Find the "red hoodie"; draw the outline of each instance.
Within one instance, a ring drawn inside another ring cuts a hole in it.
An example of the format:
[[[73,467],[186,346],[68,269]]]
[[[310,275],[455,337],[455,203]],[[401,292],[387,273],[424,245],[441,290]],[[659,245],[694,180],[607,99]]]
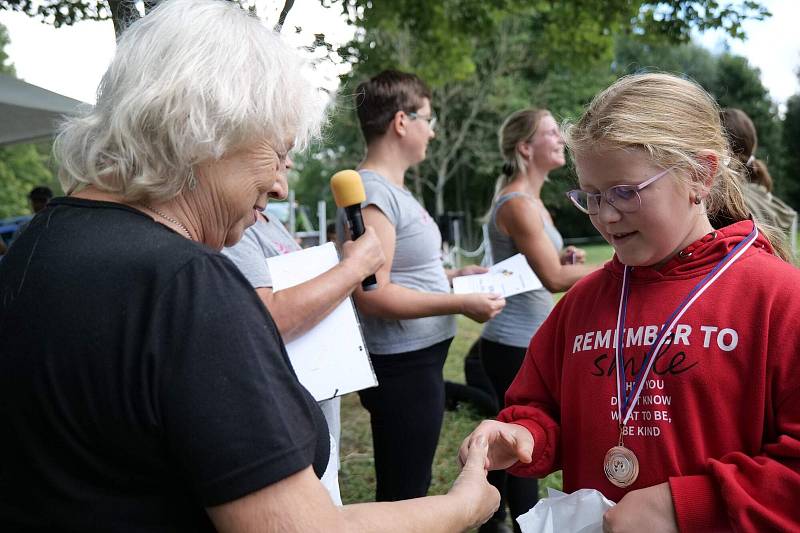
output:
[[[592,487],[617,502],[628,492],[669,481],[680,530],[800,531],[800,276],[800,270],[774,256],[768,241],[761,236],[689,309],[675,327],[675,338],[660,351],[626,430],[624,445],[636,453],[641,467],[637,481],[626,489],[617,488],[606,479],[603,467],[605,452],[619,441],[613,342],[624,266],[614,257],[604,268],[579,282],[565,295],[531,341],[526,358],[505,398],[507,406],[497,419],[525,426],[535,438],[532,464],[518,463],[508,470],[516,475],[541,477],[562,467],[565,492]],[[660,269],[633,267],[626,319],[624,356],[629,387],[661,325],[695,285],[753,228],[750,220],[730,225],[690,245]]]

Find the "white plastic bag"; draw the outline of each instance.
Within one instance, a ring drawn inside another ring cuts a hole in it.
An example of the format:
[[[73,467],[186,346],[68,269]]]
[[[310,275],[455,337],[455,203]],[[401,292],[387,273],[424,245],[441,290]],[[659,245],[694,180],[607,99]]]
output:
[[[548,497],[539,501],[532,509],[517,518],[522,533],[602,533],[602,521],[604,513],[615,504],[594,489],[581,489],[569,494],[548,488]]]

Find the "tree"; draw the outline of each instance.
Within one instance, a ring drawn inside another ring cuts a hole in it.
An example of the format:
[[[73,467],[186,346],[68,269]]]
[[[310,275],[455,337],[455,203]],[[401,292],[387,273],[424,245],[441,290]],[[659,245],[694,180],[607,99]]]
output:
[[[791,182],[783,178],[781,171],[785,152],[781,140],[781,123],[777,108],[760,79],[760,71],[749,64],[745,58],[726,52],[715,54],[696,44],[690,43],[679,45],[660,43],[651,43],[634,36],[618,38],[615,69],[620,75],[641,71],[665,71],[684,75],[696,81],[714,96],[720,106],[740,108],[751,117],[757,130],[759,139],[758,157],[763,160],[774,173],[776,194],[783,196],[791,186]]]
[[[49,159],[50,143],[16,145],[0,149],[0,218],[23,214],[28,211],[27,195],[32,188],[39,185],[47,185],[58,191],[53,174],[49,166]],[[15,74],[13,65],[7,63],[7,56],[3,50],[8,43],[6,27],[0,25],[0,73],[11,75]]]
[[[782,132],[782,143],[785,155],[784,163],[781,174],[782,181],[785,185],[787,202],[797,209],[800,209],[800,92],[788,98]],[[800,77],[800,69],[798,69],[798,77]]]
[[[65,25],[71,25],[84,20],[102,21],[112,19],[116,33],[118,37],[126,27],[156,6],[160,0],[142,0],[143,13],[138,9],[136,0],[0,0],[0,10],[12,10],[21,12],[58,27]],[[286,0],[275,31],[279,31],[294,2],[293,0]],[[255,3],[251,1],[230,0],[238,2],[255,14]]]
[[[4,26],[0,24],[0,73],[15,76],[16,74],[13,65],[9,63],[9,59],[4,49],[9,42],[7,30]]]
[[[343,124],[355,125],[350,98],[356,83],[387,67],[416,72],[433,87],[433,103],[440,120],[436,138],[429,147],[427,162],[409,173],[409,187],[432,206],[431,211],[438,215],[453,208],[466,213],[469,220],[485,211],[491,197],[492,184],[499,171],[496,132],[503,118],[512,110],[532,105],[549,106],[558,118],[575,117],[592,96],[616,77],[611,69],[615,37],[633,33],[654,42],[686,42],[691,28],[721,27],[733,35],[739,35],[744,18],[762,18],[769,14],[755,2],[740,3],[736,8],[713,1],[632,2],[628,0],[589,0],[580,3],[519,0],[440,0],[397,0],[389,3],[366,0],[320,0],[326,6],[339,5],[350,24],[357,26],[356,37],[336,52],[353,69],[342,78],[342,108],[351,115],[344,121],[342,112],[335,116],[328,140],[320,149],[327,154],[314,162],[315,176],[328,176],[333,169],[351,166],[363,149],[358,135],[339,136]],[[575,220],[576,231],[586,231],[586,221],[571,214],[561,191],[549,186],[557,209]],[[571,176],[567,171],[554,174],[554,182],[564,186]],[[320,170],[326,164],[332,165],[328,172]]]

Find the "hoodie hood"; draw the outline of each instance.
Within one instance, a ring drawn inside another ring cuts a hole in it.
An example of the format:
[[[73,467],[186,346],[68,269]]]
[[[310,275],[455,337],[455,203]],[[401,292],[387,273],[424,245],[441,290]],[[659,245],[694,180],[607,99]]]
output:
[[[633,281],[645,282],[672,279],[684,279],[706,274],[731,250],[740,242],[749,235],[753,228],[754,221],[745,219],[705,235],[682,250],[660,268],[648,267],[636,267],[632,269]],[[754,253],[765,251],[774,255],[774,251],[768,240],[759,232],[756,240],[740,259],[740,260]],[[622,277],[624,267],[615,254],[611,261],[606,264],[604,268],[615,276]]]

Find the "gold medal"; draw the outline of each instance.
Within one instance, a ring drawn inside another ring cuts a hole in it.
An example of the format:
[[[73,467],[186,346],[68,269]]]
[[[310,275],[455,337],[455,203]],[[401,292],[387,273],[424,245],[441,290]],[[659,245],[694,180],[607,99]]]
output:
[[[636,481],[639,471],[639,464],[636,455],[629,449],[621,445],[612,447],[606,454],[604,461],[604,467],[605,475],[612,484],[618,487],[623,488],[630,486]]]

